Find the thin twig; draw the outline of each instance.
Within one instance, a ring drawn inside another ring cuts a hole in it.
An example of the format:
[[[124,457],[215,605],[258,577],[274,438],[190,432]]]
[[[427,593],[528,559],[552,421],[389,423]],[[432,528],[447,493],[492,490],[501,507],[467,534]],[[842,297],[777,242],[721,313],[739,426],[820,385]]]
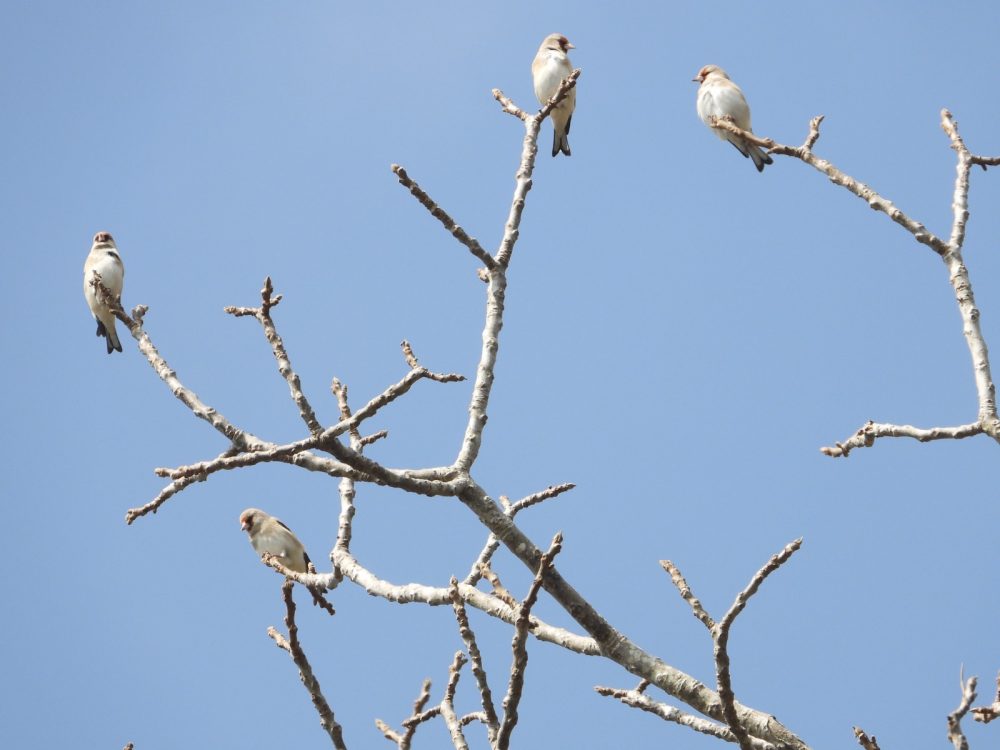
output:
[[[861,746],[865,750],[880,750],[880,749],[875,736],[869,736],[859,727],[855,726],[853,729],[855,736]]]
[[[286,606],[285,622],[288,629],[287,641],[274,627],[268,628],[268,634],[279,647],[287,651],[299,669],[300,679],[306,688],[319,715],[321,724],[329,736],[335,748],[346,750],[341,727],[335,720],[334,713],[324,696],[298,639],[298,630],[295,620],[295,612],[296,608],[292,595],[293,584],[291,580],[286,580],[282,587],[283,598]]]
[[[505,603],[513,609],[517,609],[518,605],[515,599],[502,583],[498,575],[487,563],[480,567],[480,574],[491,586],[493,590],[493,595]]]
[[[511,519],[521,511],[555,497],[576,487],[574,483],[564,483],[559,485],[550,486],[544,490],[531,494],[512,504],[503,496],[499,497],[504,504],[504,511]],[[483,548],[472,565],[464,581],[467,585],[475,585],[482,577],[482,570],[489,570],[489,564],[500,544],[499,540],[491,533],[488,537]]]
[[[736,706],[735,696],[732,686],[728,648],[728,641],[730,630],[737,616],[743,611],[749,600],[757,591],[766,578],[783,564],[801,547],[802,539],[800,538],[785,546],[783,550],[775,555],[755,574],[746,588],[738,594],[733,604],[713,630],[714,652],[716,666],[717,690],[722,706],[722,712],[727,724],[735,736],[742,750],[749,750],[752,746],[747,728],[741,723]]]
[[[961,439],[981,434],[985,431],[980,423],[975,423],[950,427],[919,428],[909,425],[900,425],[877,423],[869,421],[851,437],[830,447],[822,447],[820,452],[831,457],[846,457],[854,448],[871,447],[877,438],[888,437],[905,437],[915,439],[921,442],[926,442],[944,439]]]
[[[818,157],[812,152],[812,148],[819,136],[819,125],[823,118],[819,116],[810,122],[810,132],[802,146],[796,147],[781,144],[771,139],[741,129],[729,120],[718,118],[712,123],[713,127],[731,132],[755,144],[767,149],[769,153],[794,157],[823,173],[834,183],[843,187],[866,202],[872,209],[885,214],[912,234],[917,241],[929,247],[942,256],[948,251],[946,242],[932,233],[922,224],[912,219],[888,200],[867,185],[858,181],[844,173],[827,160]]]
[[[476,239],[468,235],[463,228],[454,221],[451,216],[433,201],[429,196],[415,181],[410,178],[404,168],[397,164],[392,164],[391,169],[396,175],[400,183],[430,212],[432,216],[440,221],[445,228],[449,232],[489,269],[495,268],[496,262],[493,257],[485,250],[481,246]]]
[[[375,720],[376,726],[387,738],[396,743],[399,750],[409,750],[413,736],[419,724],[432,718],[440,712],[440,706],[434,707],[432,715],[424,715],[432,712],[424,712],[424,707],[430,698],[431,680],[425,679],[422,685],[421,691],[414,703],[414,707],[410,717],[402,722],[405,732],[401,735],[390,728],[386,723],[379,719]]]
[[[948,738],[955,750],[968,750],[968,742],[960,726],[961,719],[967,714],[976,696],[976,687],[977,681],[976,677],[971,677],[966,681],[960,669],[960,686],[962,697],[958,707],[947,717]]]
[[[715,624],[712,618],[703,607],[699,599],[695,596],[679,570],[670,560],[661,560],[660,564],[670,576],[672,581],[682,597],[690,606],[695,617],[704,624],[710,632],[714,630]]]
[[[302,584],[312,596],[314,604],[325,610],[331,616],[335,615],[335,610],[331,603],[324,597],[323,591],[335,587],[337,581],[329,575],[321,576],[315,573],[315,569],[310,562],[310,573],[299,573],[288,568],[283,563],[281,557],[266,552],[261,555],[262,562],[275,570],[289,580]],[[327,585],[328,581],[334,585]]]
[[[556,533],[547,552],[541,557],[536,574],[523,601],[519,606],[512,646],[513,655],[507,692],[502,702],[504,715],[496,735],[495,747],[499,750],[507,750],[512,732],[518,721],[518,707],[521,699],[528,657],[527,650],[527,642],[530,624],[530,612],[536,601],[546,576],[551,569],[553,561],[562,548],[562,533]]]
[[[475,634],[471,627],[459,589],[457,579],[452,577],[450,583],[450,591],[452,603],[458,625],[461,638],[465,644],[471,668],[479,689],[489,739],[491,746],[495,745],[499,724],[488,679],[476,639]]]
[[[136,312],[140,313],[134,319],[126,314],[120,303],[101,282],[95,279],[91,283],[102,302],[107,305],[113,314],[126,325],[134,339],[138,342],[138,348],[153,368],[157,375],[177,398],[197,417],[207,422],[225,437],[228,442],[245,451],[254,451],[268,446],[266,443],[252,434],[235,426],[215,409],[202,402],[195,393],[182,384],[174,371],[159,353],[142,326],[142,317],[148,309],[144,306],[137,306]]]
[[[360,586],[370,595],[379,597],[391,602],[403,604],[422,603],[431,606],[451,605],[450,588],[439,588],[416,583],[397,585],[380,578],[359,563],[348,551],[337,548],[334,552],[334,563],[347,579]],[[600,655],[600,649],[595,639],[577,634],[562,628],[550,625],[532,615],[531,622],[531,632],[539,640],[552,643],[573,652],[594,656]],[[467,584],[459,583],[459,591],[465,603],[503,622],[514,625],[517,615],[515,608],[498,598]]]
[[[987,724],[1000,716],[1000,674],[999,672],[996,680],[997,688],[994,700],[991,706],[976,707],[971,709],[975,720]]]
[[[736,737],[727,727],[690,714],[668,704],[656,701],[637,690],[626,690],[600,686],[596,686],[594,691],[603,696],[615,698],[625,704],[653,714],[666,721],[670,721],[710,736],[730,742],[737,742]],[[756,738],[750,738],[751,747],[755,750],[776,750],[777,746]]]
[[[292,398],[299,410],[300,415],[312,435],[319,435],[323,429],[317,418],[311,405],[302,390],[300,378],[294,369],[271,315],[270,310],[281,302],[282,295],[273,295],[272,279],[267,275],[261,290],[262,305],[258,308],[252,308],[229,306],[225,307],[224,311],[237,317],[252,316],[261,323],[266,339],[270,345],[280,373],[287,383]]]
[[[457,651],[449,671],[449,677],[444,696],[440,705],[441,715],[449,731],[455,750],[468,750],[468,745],[464,737],[461,724],[454,710],[454,697],[460,675],[460,671],[466,660],[463,652]]]

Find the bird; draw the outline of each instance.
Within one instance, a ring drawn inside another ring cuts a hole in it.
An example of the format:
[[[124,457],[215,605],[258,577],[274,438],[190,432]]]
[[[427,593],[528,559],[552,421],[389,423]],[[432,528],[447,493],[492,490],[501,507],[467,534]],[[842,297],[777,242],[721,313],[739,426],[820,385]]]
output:
[[[114,351],[122,352],[122,347],[116,331],[115,317],[108,305],[103,302],[92,284],[95,272],[100,275],[102,283],[116,299],[120,299],[123,287],[124,266],[112,235],[102,230],[94,235],[92,247],[85,261],[83,287],[86,300],[94,318],[97,322],[96,335],[106,338],[107,353],[110,354]]]
[[[277,557],[286,568],[298,573],[307,573],[311,561],[302,544],[292,531],[282,521],[257,508],[247,508],[240,514],[241,529],[247,532],[250,542],[256,552],[262,556],[267,553]]]
[[[568,50],[575,48],[564,35],[553,33],[546,37],[541,44],[532,64],[532,72],[534,91],[540,103],[544,106],[557,91],[561,83],[574,70],[567,54]],[[553,124],[553,139],[552,156],[555,157],[560,151],[567,156],[571,155],[568,137],[576,100],[576,91],[575,86],[552,111],[550,116]]]
[[[738,127],[752,133],[750,110],[742,91],[729,77],[723,69],[715,65],[706,65],[699,70],[693,81],[701,84],[697,94],[697,111],[701,120],[711,127],[712,118],[729,119]],[[745,157],[751,158],[757,170],[762,173],[765,165],[772,164],[774,160],[759,147],[742,137],[723,129],[712,127],[718,137],[728,141]]]
[[[257,508],[247,508],[240,515],[241,528],[246,532],[255,551],[262,556],[269,554],[277,557],[286,568],[297,573],[310,573],[311,561],[302,544],[293,532],[279,519]],[[334,607],[324,598],[321,588],[305,585],[313,599],[314,604],[321,607],[331,615],[335,614]]]

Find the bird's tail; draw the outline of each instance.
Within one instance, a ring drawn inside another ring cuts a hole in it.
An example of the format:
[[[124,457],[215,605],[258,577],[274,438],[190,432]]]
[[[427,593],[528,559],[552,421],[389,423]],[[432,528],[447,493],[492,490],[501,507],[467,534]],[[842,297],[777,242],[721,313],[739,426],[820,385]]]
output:
[[[747,146],[749,153],[749,155],[753,161],[755,166],[759,172],[763,171],[765,165],[769,165],[773,163],[773,158],[759,147],[748,143]]]
[[[554,129],[553,134],[552,156],[554,157],[561,152],[567,156],[571,156],[571,152],[568,140],[568,136],[567,132],[560,133]]]
[[[110,354],[114,351],[122,352],[123,351],[114,323],[109,327],[98,321],[97,328],[97,336],[103,335],[106,339],[107,353]]]

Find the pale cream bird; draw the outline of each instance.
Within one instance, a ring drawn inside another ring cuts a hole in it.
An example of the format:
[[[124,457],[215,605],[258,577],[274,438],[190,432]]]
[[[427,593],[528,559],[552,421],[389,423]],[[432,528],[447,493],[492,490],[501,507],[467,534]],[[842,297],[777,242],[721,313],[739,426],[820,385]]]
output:
[[[246,532],[255,551],[262,556],[267,553],[279,558],[281,563],[290,570],[299,573],[308,573],[311,561],[302,544],[296,536],[282,521],[257,508],[248,508],[241,513],[240,518],[241,528]],[[315,604],[323,608],[331,615],[335,614],[334,608],[324,597],[321,589],[306,585]]]
[[[267,552],[279,558],[283,565],[294,572],[307,573],[310,560],[302,544],[292,531],[281,521],[262,510],[254,508],[248,508],[241,513],[240,518],[241,528],[246,532],[255,551],[262,556]]]
[[[123,289],[124,267],[112,235],[107,232],[97,232],[94,237],[92,247],[85,261],[83,287],[86,300],[94,318],[97,322],[96,335],[105,337],[108,355],[115,350],[122,353],[122,347],[117,334],[115,317],[111,310],[99,297],[97,291],[91,284],[95,272],[100,275],[103,284],[115,298],[120,298]]]
[[[533,85],[536,96],[542,105],[546,104],[556,92],[563,79],[572,73],[573,67],[566,52],[574,47],[565,36],[558,34],[549,34],[541,44],[532,64]],[[567,156],[571,155],[568,137],[576,100],[575,86],[549,115],[554,129],[552,154],[554,158],[560,151]]]
[[[711,118],[729,119],[739,128],[752,132],[750,110],[742,91],[729,77],[723,69],[715,65],[706,65],[699,70],[693,81],[701,83],[697,96],[697,111],[701,120],[711,127]],[[745,157],[751,158],[758,171],[763,171],[765,165],[773,163],[773,159],[759,147],[749,142],[744,138],[723,129],[712,127],[713,132],[720,138],[729,142]]]

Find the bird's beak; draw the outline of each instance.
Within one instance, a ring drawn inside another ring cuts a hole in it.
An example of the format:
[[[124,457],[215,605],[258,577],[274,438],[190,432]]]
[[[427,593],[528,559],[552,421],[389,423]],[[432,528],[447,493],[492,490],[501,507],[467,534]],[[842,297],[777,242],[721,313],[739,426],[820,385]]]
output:
[[[248,521],[244,521],[242,522],[241,523],[241,530],[246,531],[248,530],[250,525]]]
[[[697,76],[690,80],[692,80],[692,82],[701,82],[701,78]]]
[[[567,42],[566,47],[568,49],[575,49],[575,45],[574,45],[571,43]]]

